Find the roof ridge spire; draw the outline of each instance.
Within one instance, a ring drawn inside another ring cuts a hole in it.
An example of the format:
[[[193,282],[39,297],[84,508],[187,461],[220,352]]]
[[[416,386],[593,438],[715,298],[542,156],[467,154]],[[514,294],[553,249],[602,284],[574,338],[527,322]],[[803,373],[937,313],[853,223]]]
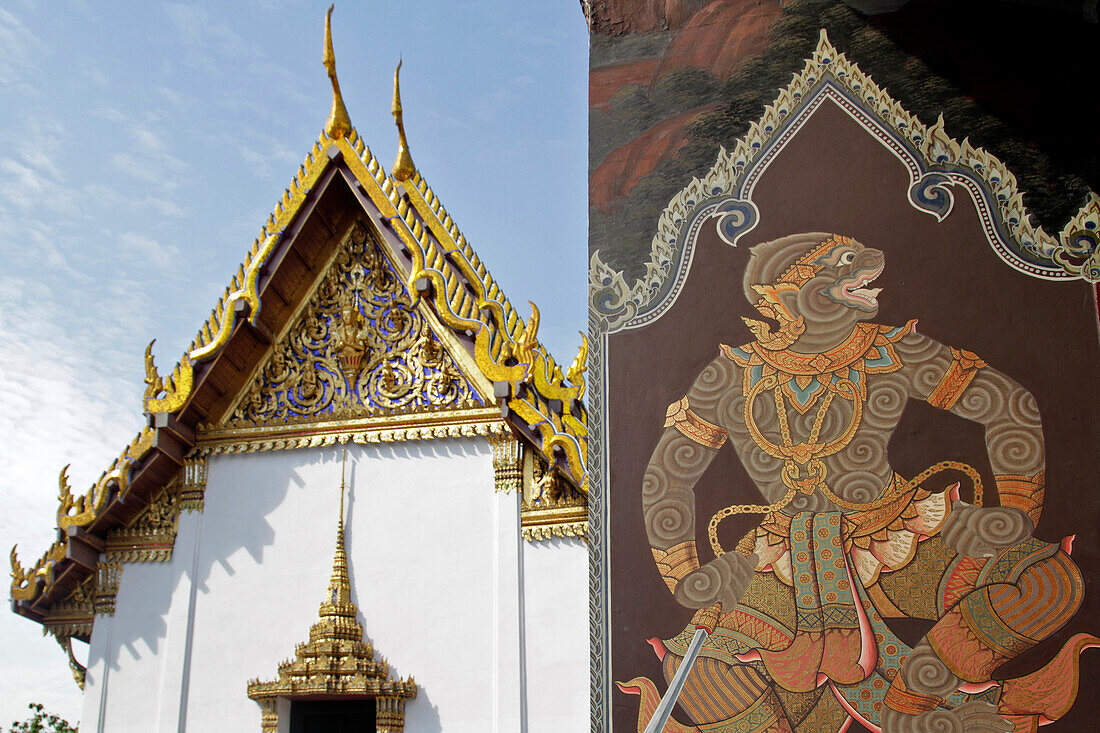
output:
[[[347,451],[343,450],[340,489],[340,513],[338,521],[336,548],[327,596],[321,606],[320,613],[322,617],[342,616],[354,619],[357,610],[351,600],[351,592],[345,543],[344,516],[345,474]]]
[[[333,103],[331,112],[325,125],[325,132],[328,137],[334,140],[344,137],[352,131],[352,125],[341,94],[336,72],[334,51],[332,46],[331,27],[331,15],[335,5],[331,5],[326,14],[323,57],[323,64],[326,68],[332,85],[333,93]]]
[[[416,171],[408,145],[403,124],[403,112],[400,97],[399,72],[403,62],[400,58],[394,76],[394,87],[392,107],[392,113],[398,130],[399,142],[397,155],[391,172],[394,179],[401,182],[409,180]]]

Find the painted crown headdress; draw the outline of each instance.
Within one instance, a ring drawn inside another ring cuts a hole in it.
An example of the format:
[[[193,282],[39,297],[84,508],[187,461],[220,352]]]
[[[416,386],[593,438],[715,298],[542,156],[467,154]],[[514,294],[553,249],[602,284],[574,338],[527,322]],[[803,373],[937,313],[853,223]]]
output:
[[[779,330],[774,333],[767,322],[746,318],[742,318],[760,345],[769,350],[779,350],[789,347],[805,330],[804,316],[792,314],[779,297],[780,292],[797,292],[824,267],[817,261],[836,246],[842,244],[853,244],[853,238],[840,235],[832,235],[800,255],[772,284],[752,284],[752,289],[761,296],[754,306],[762,315],[779,322]]]

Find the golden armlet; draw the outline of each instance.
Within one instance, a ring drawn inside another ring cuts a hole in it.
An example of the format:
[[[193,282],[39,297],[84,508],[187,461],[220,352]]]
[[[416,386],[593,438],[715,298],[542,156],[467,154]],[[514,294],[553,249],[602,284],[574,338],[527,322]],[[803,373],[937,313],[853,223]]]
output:
[[[986,366],[986,362],[972,352],[961,349],[951,348],[952,361],[940,381],[927,398],[927,402],[935,407],[949,411],[955,404],[980,369]]]
[[[665,550],[651,548],[655,563],[657,568],[670,591],[674,593],[678,582],[695,570],[699,568],[699,564],[695,541],[688,540]]]
[[[995,476],[1001,506],[1014,508],[1023,511],[1032,519],[1033,523],[1037,523],[1041,513],[1045,489],[1045,470],[1033,476],[1003,474]]]
[[[674,427],[683,435],[705,447],[716,450],[724,444],[728,437],[728,431],[701,418],[689,408],[688,398],[684,397],[667,408],[664,427]]]
[[[697,610],[691,619],[690,626],[697,628],[701,627],[706,629],[709,633],[713,633],[717,625],[721,612],[721,604],[719,603],[708,607]]]

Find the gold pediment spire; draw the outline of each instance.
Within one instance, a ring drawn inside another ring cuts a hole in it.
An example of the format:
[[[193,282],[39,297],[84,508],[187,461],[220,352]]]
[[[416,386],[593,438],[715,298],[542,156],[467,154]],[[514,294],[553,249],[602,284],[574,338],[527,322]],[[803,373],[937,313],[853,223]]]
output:
[[[342,138],[352,131],[352,125],[341,94],[336,73],[334,52],[332,47],[331,26],[331,15],[335,6],[331,5],[326,14],[323,59],[323,65],[325,66],[332,85],[333,93],[333,103],[331,111],[325,126],[325,132],[328,137],[334,140]]]
[[[400,96],[399,81],[399,72],[402,64],[400,60],[394,73],[394,87],[392,107],[392,113],[398,130],[399,140],[398,152],[391,172],[394,179],[403,182],[409,180],[415,172],[415,166],[411,157],[403,125],[403,114]]]
[[[403,731],[405,702],[418,696],[415,679],[391,677],[388,663],[376,655],[372,643],[363,641],[363,627],[356,618],[358,610],[352,601],[344,539],[344,470],[347,454],[344,450],[341,474],[341,496],[337,535],[337,546],[328,591],[319,609],[319,620],[310,627],[308,641],[295,646],[295,657],[278,665],[278,678],[264,683],[255,678],[248,683],[248,696],[262,707],[262,733],[275,733],[280,728],[277,698],[329,700],[345,697],[349,699],[374,698],[377,706],[377,730]]]
[[[344,519],[345,475],[347,453],[345,449],[342,459],[340,491],[340,512],[338,522],[336,550],[327,594],[321,606],[320,615],[322,619],[340,616],[354,619],[357,610],[351,599],[351,592],[345,546]]]

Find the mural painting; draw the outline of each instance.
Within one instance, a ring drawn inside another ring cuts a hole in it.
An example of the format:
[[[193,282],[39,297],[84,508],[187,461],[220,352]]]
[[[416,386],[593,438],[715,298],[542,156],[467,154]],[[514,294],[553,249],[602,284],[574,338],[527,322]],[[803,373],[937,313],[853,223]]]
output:
[[[711,169],[678,191],[656,219],[648,259],[627,269],[605,262],[594,236],[591,272],[593,445],[589,461],[593,522],[594,730],[641,731],[666,708],[662,696],[673,689],[668,731],[874,731],[1083,729],[1100,706],[1078,686],[1099,664],[1100,602],[1090,590],[1100,575],[1099,506],[1090,489],[1100,463],[1091,450],[1100,400],[1086,386],[1100,362],[1095,291],[1100,198],[1090,193],[1060,230],[1050,234],[1026,216],[1015,178],[998,158],[912,116],[822,34],[812,56],[744,135],[721,149]]]

